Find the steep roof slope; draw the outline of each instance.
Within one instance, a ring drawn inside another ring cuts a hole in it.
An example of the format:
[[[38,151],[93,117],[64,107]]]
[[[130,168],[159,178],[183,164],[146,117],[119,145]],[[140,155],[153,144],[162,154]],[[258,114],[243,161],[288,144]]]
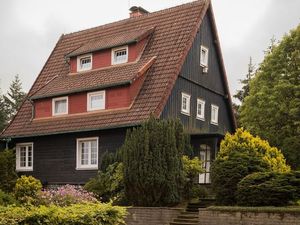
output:
[[[26,100],[13,120],[2,134],[2,137],[21,137],[90,130],[110,128],[137,124],[146,119],[153,113],[158,116],[161,112],[166,102],[180,70],[186,55],[192,44],[194,38],[204,16],[210,4],[210,0],[200,0],[161,11],[160,11],[134,18],[129,18],[121,21],[61,36],[59,40],[30,91],[29,96],[33,95],[50,81],[59,76],[66,76],[69,72],[69,67],[65,60],[65,56],[87,43],[100,37],[115,36],[122,35],[122,33],[129,32],[147,27],[155,27],[155,30],[140,59],[145,62],[156,56],[156,61],[148,71],[142,88],[130,109],[124,110],[109,111],[98,113],[88,113],[84,115],[73,115],[48,119],[32,120],[32,106],[29,100]]]

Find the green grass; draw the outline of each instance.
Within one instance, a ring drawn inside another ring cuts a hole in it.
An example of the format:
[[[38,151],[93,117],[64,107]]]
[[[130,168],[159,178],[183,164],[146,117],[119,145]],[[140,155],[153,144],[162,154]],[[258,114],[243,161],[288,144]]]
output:
[[[255,212],[260,213],[258,212],[265,213],[295,213],[300,214],[300,208],[299,206],[281,207],[247,207],[229,206],[212,206],[207,208],[209,210],[214,211],[233,212]]]

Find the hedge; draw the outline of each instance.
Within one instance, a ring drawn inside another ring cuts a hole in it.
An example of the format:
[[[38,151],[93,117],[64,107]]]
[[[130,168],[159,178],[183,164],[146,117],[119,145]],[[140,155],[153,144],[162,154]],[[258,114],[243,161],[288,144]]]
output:
[[[48,207],[44,206],[34,207],[35,206],[27,207],[18,207],[16,206],[0,207],[0,225],[24,225],[28,224],[33,225],[100,225],[111,225],[124,224],[124,218],[126,215],[126,211],[124,208],[110,205],[111,204],[100,204],[91,203],[87,204],[76,204],[69,206],[65,207],[61,207],[53,205]]]

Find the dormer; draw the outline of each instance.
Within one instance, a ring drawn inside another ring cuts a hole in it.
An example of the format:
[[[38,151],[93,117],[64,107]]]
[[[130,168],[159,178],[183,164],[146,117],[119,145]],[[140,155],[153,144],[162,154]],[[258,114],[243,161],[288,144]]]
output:
[[[67,55],[66,57],[69,61],[70,65],[70,74],[72,74],[114,66],[138,61],[144,50],[151,34],[152,34],[155,28],[148,28],[144,29],[138,29],[130,31],[131,32],[122,33],[112,36],[107,36],[96,39],[91,40],[88,42],[83,44],[79,47]]]

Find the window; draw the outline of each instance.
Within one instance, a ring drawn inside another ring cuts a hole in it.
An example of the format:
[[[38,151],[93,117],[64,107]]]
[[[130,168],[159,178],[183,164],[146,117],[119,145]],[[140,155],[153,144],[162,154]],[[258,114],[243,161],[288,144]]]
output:
[[[128,46],[123,47],[114,49],[112,49],[112,65],[117,64],[126,63],[128,60]]]
[[[197,101],[197,114],[196,118],[201,120],[205,120],[205,101],[201,99],[198,98]]]
[[[98,91],[100,92],[96,92],[88,93],[87,98],[87,110],[89,111],[105,109],[105,91]]]
[[[16,170],[19,171],[32,171],[33,169],[33,143],[21,143],[16,145]]]
[[[98,137],[92,137],[94,138],[89,138],[77,139],[77,164],[76,169],[80,170],[81,169],[98,169]]]
[[[199,174],[199,183],[205,184],[210,183],[211,183],[210,177],[210,173],[211,157],[211,150],[210,146],[209,146],[205,144],[201,144],[200,147],[200,158],[202,162],[203,162],[202,167],[205,171],[204,173]]]
[[[92,54],[87,54],[89,55],[78,56],[77,59],[77,71],[84,71],[92,69]]]
[[[200,55],[200,65],[205,68],[207,69],[208,67],[208,54],[209,52],[208,48],[207,48],[203,46],[201,46]],[[206,70],[205,72],[207,72]]]
[[[183,93],[182,92],[182,97],[181,112],[184,114],[189,115],[190,113],[190,98],[191,96],[187,94]]]
[[[52,114],[53,116],[60,115],[68,114],[68,97],[62,97],[58,98],[54,98],[52,101]]]
[[[217,125],[218,125],[218,113],[219,107],[215,105],[212,104],[211,107],[211,123]]]

